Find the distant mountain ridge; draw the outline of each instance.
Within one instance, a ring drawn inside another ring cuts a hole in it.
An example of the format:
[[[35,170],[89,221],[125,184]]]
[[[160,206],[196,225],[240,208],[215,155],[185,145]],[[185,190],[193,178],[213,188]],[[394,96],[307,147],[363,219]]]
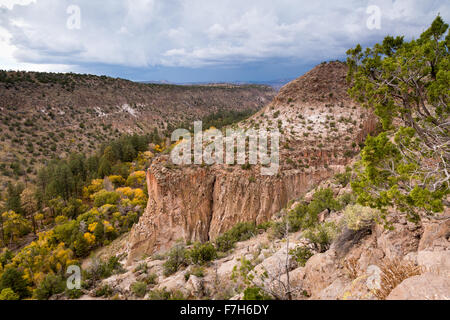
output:
[[[193,85],[210,86],[239,85],[237,86],[245,85],[256,85],[269,86],[278,91],[285,85],[296,78],[287,78],[285,79],[281,79],[262,81],[242,81],[220,82],[171,82],[166,80],[156,81],[138,81],[138,83],[151,84],[169,84],[178,85],[191,86]]]

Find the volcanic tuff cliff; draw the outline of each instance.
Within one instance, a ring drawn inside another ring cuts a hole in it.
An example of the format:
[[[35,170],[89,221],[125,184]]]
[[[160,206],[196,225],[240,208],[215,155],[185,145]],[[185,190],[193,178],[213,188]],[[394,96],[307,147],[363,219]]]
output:
[[[373,115],[353,102],[347,94],[346,65],[339,62],[331,62],[318,66],[303,76],[283,87],[277,97],[259,113],[238,125],[245,129],[277,128],[281,131],[280,169],[277,176],[261,176],[259,165],[246,170],[238,166],[217,165],[208,167],[202,166],[175,166],[169,162],[169,156],[162,156],[154,160],[147,174],[149,197],[147,209],[138,224],[134,226],[130,236],[129,247],[129,263],[145,254],[165,251],[171,247],[180,239],[187,241],[202,241],[213,240],[239,222],[253,221],[260,223],[267,221],[291,200],[304,194],[321,181],[330,177],[343,169],[359,151],[359,144],[364,141],[365,137],[376,129],[377,122]]]

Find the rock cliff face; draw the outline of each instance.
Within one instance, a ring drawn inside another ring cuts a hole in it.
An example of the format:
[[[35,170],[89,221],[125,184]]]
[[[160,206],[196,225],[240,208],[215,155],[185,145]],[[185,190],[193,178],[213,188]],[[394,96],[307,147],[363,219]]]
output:
[[[149,196],[148,206],[143,216],[131,232],[129,246],[129,263],[145,254],[165,251],[171,247],[180,239],[187,241],[204,241],[213,240],[239,222],[253,221],[257,223],[268,221],[290,201],[303,195],[315,185],[342,170],[359,150],[358,146],[376,127],[376,118],[350,100],[346,92],[346,65],[336,62],[320,65],[302,77],[285,86],[275,100],[259,113],[238,125],[242,128],[247,129],[273,128],[275,123],[281,132],[280,169],[276,176],[260,176],[260,166],[254,166],[249,171],[237,166],[216,165],[208,167],[202,166],[175,166],[169,163],[169,156],[163,156],[156,158],[148,171],[147,177]]]

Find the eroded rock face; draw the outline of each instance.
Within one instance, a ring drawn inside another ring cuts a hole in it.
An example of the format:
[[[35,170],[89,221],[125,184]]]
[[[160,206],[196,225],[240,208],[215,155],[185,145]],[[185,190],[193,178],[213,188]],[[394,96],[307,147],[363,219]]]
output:
[[[375,117],[356,104],[348,97],[345,79],[347,70],[345,65],[338,63],[332,63],[319,66],[301,78],[284,87],[279,96],[261,112],[237,126],[248,129],[248,125],[258,123],[262,127],[271,128],[275,121],[283,132],[280,143],[280,170],[276,176],[261,176],[261,166],[254,166],[249,170],[244,170],[239,166],[216,165],[212,166],[192,166],[186,167],[170,165],[169,156],[161,156],[154,161],[148,172],[149,201],[146,211],[131,233],[129,246],[130,252],[129,261],[143,255],[168,250],[179,239],[186,241],[211,241],[240,222],[253,222],[260,223],[268,221],[290,201],[307,193],[314,186],[340,172],[350,163],[353,154],[358,151],[358,143],[363,141],[367,135],[375,130],[376,124]],[[325,88],[329,89],[325,96]]]
[[[217,175],[213,195],[213,209],[209,235],[209,239],[213,240],[240,222],[252,221],[259,224],[270,220],[274,214],[280,211],[286,205],[289,200],[300,196],[315,184],[330,176],[330,170],[322,169],[306,173],[300,172],[288,172],[279,177],[260,176],[253,181],[250,181],[250,175],[242,172],[238,172],[234,174],[226,174],[222,172]]]
[[[183,170],[182,174],[172,174],[166,179],[167,168],[162,167],[160,171],[150,169],[147,173],[147,181],[149,196],[148,204],[144,216],[133,229],[130,238],[130,259],[138,257],[143,254],[152,254],[159,251],[168,251],[177,240],[205,241],[209,240],[209,233],[212,214],[212,198],[215,181],[215,176],[209,174],[208,170],[201,168],[191,168]],[[152,168],[156,167],[159,163],[155,163]]]
[[[215,239],[221,234],[240,222],[252,221],[259,223],[269,221],[275,213],[279,212],[291,198],[298,197],[304,193],[314,184],[329,177],[333,171],[324,169],[309,173],[297,172],[286,174],[282,177],[272,177],[266,176],[259,179],[251,180],[252,173],[242,170],[233,173],[225,172],[219,168],[187,168],[180,170],[169,171],[157,162],[152,165],[147,174],[149,197],[148,205],[144,215],[133,229],[130,238],[130,259],[139,258],[141,255],[167,251],[179,240],[194,242],[198,241],[203,242]]]

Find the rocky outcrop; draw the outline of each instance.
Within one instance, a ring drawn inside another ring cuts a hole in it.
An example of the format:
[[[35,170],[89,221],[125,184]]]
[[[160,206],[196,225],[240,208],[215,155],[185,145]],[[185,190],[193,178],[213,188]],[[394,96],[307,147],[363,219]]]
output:
[[[220,168],[185,168],[181,170],[170,170],[162,166],[157,160],[147,172],[149,199],[148,205],[144,215],[133,229],[130,238],[130,259],[139,258],[144,254],[150,254],[167,251],[179,240],[194,242],[198,241],[203,242],[215,239],[221,234],[240,222],[254,221],[259,224],[270,220],[274,214],[280,211],[290,199],[296,198],[305,193],[314,185],[330,176],[334,172],[326,169],[318,170],[314,172],[297,172],[283,175],[283,177],[271,177],[267,176],[252,180],[252,173],[239,170],[233,173],[225,172]]]
[[[252,221],[258,224],[271,220],[272,216],[286,206],[287,202],[292,199],[297,198],[308,191],[312,187],[319,182],[329,177],[332,171],[323,168],[310,172],[285,172],[282,176],[278,177],[261,176],[254,180],[250,180],[251,175],[238,171],[233,174],[226,174],[222,172],[217,175],[213,193],[213,207],[212,216],[209,233],[209,239],[214,240],[218,236],[240,222]]]
[[[146,211],[131,233],[129,262],[143,254],[150,254],[169,249],[179,239],[186,241],[202,241],[213,240],[238,223],[251,221],[259,224],[268,221],[291,200],[302,196],[322,181],[343,170],[358,150],[358,143],[363,141],[367,135],[375,130],[376,122],[373,116],[351,101],[347,94],[347,85],[345,81],[346,65],[335,62],[319,66],[298,80],[284,87],[278,97],[260,113],[238,125],[247,129],[252,125],[269,128],[273,122],[278,122],[278,127],[282,132],[280,156],[280,170],[276,176],[262,176],[258,165],[246,171],[237,166],[176,166],[170,163],[168,156],[161,156],[154,161],[148,171],[149,202]],[[328,95],[324,94],[324,88],[316,86],[322,82],[328,87]],[[309,86],[309,82],[315,82],[314,86]],[[268,114],[273,117],[271,121]]]
[[[152,169],[159,165],[155,163],[147,173],[147,180],[149,199],[145,215],[133,229],[130,238],[131,249],[130,258],[138,257],[143,253],[151,254],[157,251],[167,251],[178,239],[197,241],[207,241],[209,237],[210,223],[212,217],[213,199],[215,176],[209,174],[208,169],[198,168],[190,168],[183,170],[181,174],[169,174],[167,169],[162,167],[160,171]]]
[[[392,291],[387,300],[450,300],[450,278],[430,273],[426,273],[421,275],[409,278],[404,281]]]

